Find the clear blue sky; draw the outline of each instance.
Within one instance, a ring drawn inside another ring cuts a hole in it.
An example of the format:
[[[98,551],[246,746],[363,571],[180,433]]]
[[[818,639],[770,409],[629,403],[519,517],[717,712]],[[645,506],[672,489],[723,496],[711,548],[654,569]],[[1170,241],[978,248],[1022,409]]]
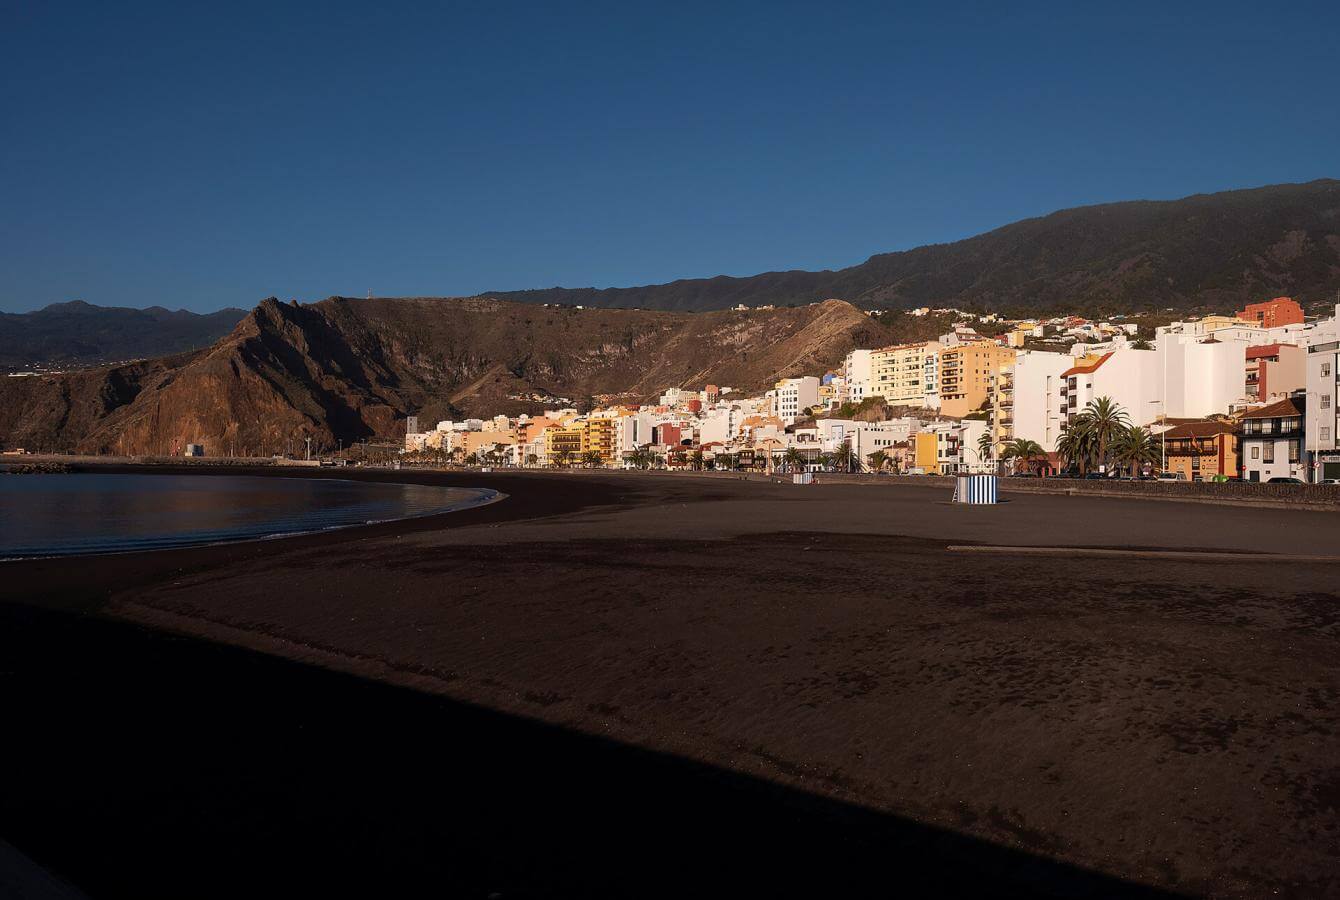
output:
[[[0,310],[19,311],[74,298],[105,305],[250,306],[266,295],[312,300],[333,294],[445,295],[546,286],[615,286],[783,268],[837,268],[874,253],[961,238],[1017,219],[1075,205],[1340,176],[1339,3],[767,4],[237,3],[10,2],[0,8]]]

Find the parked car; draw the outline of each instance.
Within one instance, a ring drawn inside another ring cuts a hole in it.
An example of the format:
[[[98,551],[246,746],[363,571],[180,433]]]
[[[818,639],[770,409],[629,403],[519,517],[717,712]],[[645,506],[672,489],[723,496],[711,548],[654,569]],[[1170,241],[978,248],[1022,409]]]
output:
[[[1036,478],[1040,477],[1036,472],[1016,472],[1007,477],[1022,478]]]
[[[1083,480],[1106,480],[1110,477],[1101,473],[1091,472],[1083,476]]]
[[[1272,477],[1265,483],[1272,484],[1304,484],[1305,482],[1298,478],[1294,477]]]
[[[1340,478],[1329,478],[1327,479],[1323,479],[1318,482],[1318,484],[1327,485],[1340,485]]]
[[[1161,482],[1182,482],[1186,481],[1185,474],[1181,472],[1162,472],[1157,476],[1157,480]]]

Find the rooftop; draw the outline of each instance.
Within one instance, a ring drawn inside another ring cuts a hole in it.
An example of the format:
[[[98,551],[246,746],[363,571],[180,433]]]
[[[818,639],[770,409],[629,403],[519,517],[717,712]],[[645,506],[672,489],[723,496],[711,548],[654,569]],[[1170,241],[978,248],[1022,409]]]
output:
[[[1243,415],[1243,419],[1260,419],[1298,416],[1302,414],[1291,398],[1287,398],[1263,407],[1248,411]]]
[[[1092,373],[1100,367],[1112,356],[1112,351],[1104,354],[1096,361],[1088,365],[1076,366],[1069,369],[1062,373],[1061,377],[1069,377],[1075,375]]]

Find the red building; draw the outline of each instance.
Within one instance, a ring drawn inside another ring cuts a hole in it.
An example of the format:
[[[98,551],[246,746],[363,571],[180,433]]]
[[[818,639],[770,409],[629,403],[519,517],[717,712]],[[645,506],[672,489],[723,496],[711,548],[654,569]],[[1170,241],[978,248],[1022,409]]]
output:
[[[653,434],[653,443],[665,445],[680,445],[682,438],[682,432],[679,426],[668,424],[663,424],[654,427]]]
[[[1304,319],[1302,307],[1289,297],[1279,297],[1268,301],[1248,305],[1235,314],[1238,318],[1253,322],[1267,328],[1291,324],[1303,323]]]

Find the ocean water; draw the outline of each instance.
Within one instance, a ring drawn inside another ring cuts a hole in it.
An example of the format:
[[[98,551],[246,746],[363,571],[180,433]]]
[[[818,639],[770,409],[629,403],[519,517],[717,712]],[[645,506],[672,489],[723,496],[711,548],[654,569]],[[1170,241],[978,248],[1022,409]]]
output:
[[[451,511],[485,503],[497,497],[494,491],[402,484],[389,484],[318,478],[215,475],[82,474],[0,475],[0,559],[154,549],[272,537]]]

